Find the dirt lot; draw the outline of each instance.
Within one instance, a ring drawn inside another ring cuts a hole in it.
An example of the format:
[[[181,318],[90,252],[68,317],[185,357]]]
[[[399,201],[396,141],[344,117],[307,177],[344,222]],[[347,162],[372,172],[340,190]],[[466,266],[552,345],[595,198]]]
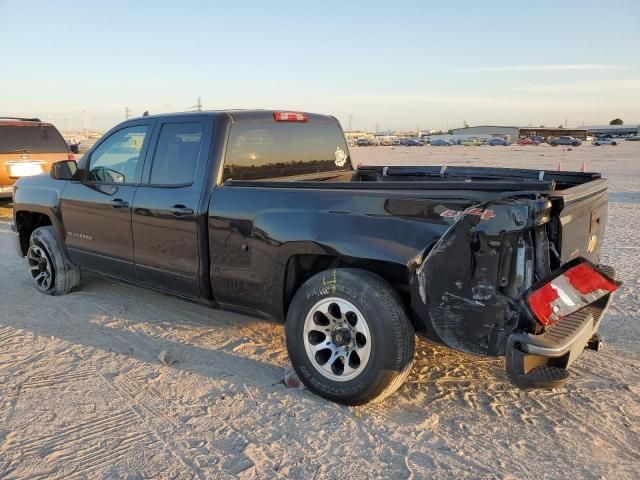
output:
[[[606,344],[603,352],[586,351],[572,368],[574,374],[567,386],[552,392],[521,392],[507,382],[502,359],[476,358],[419,340],[416,363],[406,385],[385,403],[353,409],[326,402],[305,390],[286,389],[280,380],[287,360],[282,326],[208,308],[91,275],[84,276],[82,290],[63,297],[45,297],[31,287],[24,262],[13,253],[8,218],[0,218],[0,478],[210,478],[214,477],[361,478],[593,478],[637,478],[640,470],[640,245],[640,143],[628,143],[615,147],[583,146],[570,151],[549,147],[473,147],[353,148],[355,163],[408,164],[467,164],[555,169],[560,160],[564,169],[577,170],[584,161],[588,169],[603,172],[611,181],[609,222],[603,260],[616,267],[624,283],[601,329]],[[167,368],[156,359],[165,349],[178,361]]]

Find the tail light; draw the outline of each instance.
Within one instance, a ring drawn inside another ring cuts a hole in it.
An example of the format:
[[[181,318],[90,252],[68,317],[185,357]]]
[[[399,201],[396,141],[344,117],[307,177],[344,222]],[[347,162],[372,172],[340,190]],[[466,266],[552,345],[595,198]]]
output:
[[[526,297],[526,302],[534,316],[542,325],[547,326],[595,302],[606,295],[615,291],[621,284],[602,273],[594,266],[585,260],[579,259],[571,266],[565,267],[561,273],[550,280],[544,281],[532,290]]]
[[[273,113],[275,121],[290,122],[299,122],[303,123],[308,121],[308,117],[305,113],[293,112],[279,111]]]
[[[73,153],[69,152],[68,154],[68,158],[66,159],[71,160],[75,160],[75,157]]]

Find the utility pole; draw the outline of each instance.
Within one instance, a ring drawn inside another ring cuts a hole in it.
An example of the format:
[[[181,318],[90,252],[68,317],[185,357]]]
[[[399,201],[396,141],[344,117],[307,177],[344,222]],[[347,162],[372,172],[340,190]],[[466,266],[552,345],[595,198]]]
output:
[[[201,97],[198,97],[197,100],[196,107],[197,111],[202,111],[202,106]]]
[[[353,115],[349,114],[348,119],[348,131],[352,131],[352,129]]]
[[[130,117],[130,110],[128,106],[125,106],[125,119],[129,119]]]
[[[379,125],[377,121],[376,123],[375,132],[378,133],[379,131]]]
[[[89,130],[88,115],[86,110],[84,110],[82,111],[83,117],[83,121],[85,133],[86,134],[84,135],[88,137]]]

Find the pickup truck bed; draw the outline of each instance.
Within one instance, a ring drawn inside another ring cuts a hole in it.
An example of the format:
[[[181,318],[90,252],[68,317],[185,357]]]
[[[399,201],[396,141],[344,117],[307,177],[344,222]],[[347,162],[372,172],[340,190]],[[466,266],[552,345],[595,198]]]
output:
[[[506,355],[509,378],[522,388],[553,387],[567,380],[566,368],[597,330],[601,314],[563,338],[561,361],[557,355],[535,353],[553,334],[598,305],[603,314],[616,284],[611,272],[597,266],[607,215],[607,182],[599,174],[499,168],[427,166],[353,168],[342,132],[334,117],[294,112],[234,111],[168,115],[131,120],[110,130],[78,163],[64,162],[52,169],[52,175],[21,179],[15,191],[15,229],[18,252],[27,256],[36,287],[44,293],[64,294],[77,284],[67,276],[85,268],[227,309],[286,321],[289,355],[300,377],[314,392],[343,403],[359,403],[385,397],[398,387],[409,371],[414,347],[413,332],[462,351],[480,355]],[[552,314],[531,307],[531,299],[552,284],[569,285],[559,298],[548,298]],[[578,271],[603,288],[577,294],[583,285],[570,283]],[[576,293],[573,306],[560,302]]]

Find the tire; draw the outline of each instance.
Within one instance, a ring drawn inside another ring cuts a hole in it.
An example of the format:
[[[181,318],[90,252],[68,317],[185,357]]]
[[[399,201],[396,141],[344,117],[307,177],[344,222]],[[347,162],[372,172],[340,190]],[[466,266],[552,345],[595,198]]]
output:
[[[398,294],[386,281],[377,275],[363,270],[347,268],[339,268],[318,273],[305,282],[295,294],[288,312],[285,327],[288,353],[293,366],[305,386],[324,398],[347,405],[357,405],[381,400],[392,394],[402,385],[410,370],[413,360],[415,345],[414,330]]]
[[[31,235],[29,248],[27,252],[27,260],[29,271],[35,287],[39,292],[49,295],[63,295],[69,292],[80,284],[80,270],[68,260],[51,226],[46,226],[35,229]]]
[[[556,146],[558,145],[557,142],[551,142],[551,144],[550,145],[555,147]]]
[[[576,147],[580,145],[578,142],[574,142],[573,144],[572,142],[572,146]]]
[[[618,144],[616,142],[612,142],[611,144],[612,146],[616,146]]]
[[[594,143],[595,146],[600,146],[600,143]]]

